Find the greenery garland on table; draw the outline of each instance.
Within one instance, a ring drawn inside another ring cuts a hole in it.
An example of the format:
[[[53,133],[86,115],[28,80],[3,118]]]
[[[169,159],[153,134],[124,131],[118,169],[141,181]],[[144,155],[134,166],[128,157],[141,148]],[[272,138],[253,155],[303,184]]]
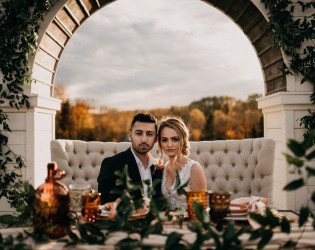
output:
[[[23,93],[24,86],[31,83],[29,58],[37,48],[37,34],[41,20],[52,5],[54,1],[46,0],[6,0],[1,2],[0,9],[0,69],[2,73],[3,81],[0,86],[0,104],[8,103],[11,107],[20,108],[29,107],[28,96]],[[295,73],[303,76],[301,83],[308,81],[314,85],[314,90],[310,100],[315,105],[315,71],[314,64],[315,60],[314,37],[315,14],[311,11],[315,8],[315,3],[298,1],[293,3],[289,0],[261,0],[269,11],[269,26],[274,32],[273,45],[281,48],[290,60],[290,66],[285,65],[283,71],[284,75]],[[25,223],[26,218],[30,224],[31,222],[33,192],[34,188],[27,183],[23,183],[20,173],[16,173],[26,166],[22,157],[15,154],[8,146],[8,138],[7,133],[11,132],[8,122],[8,115],[1,107],[0,112],[0,125],[2,129],[0,135],[0,198],[5,197],[13,207],[17,207],[18,216],[1,216],[1,222],[5,224],[14,224]],[[232,222],[223,233],[217,232],[212,228],[208,218],[196,202],[195,207],[199,222],[190,222],[189,229],[197,234],[197,239],[190,248],[198,248],[205,239],[213,238],[216,243],[217,249],[222,249],[232,247],[242,248],[238,237],[248,229],[238,232]],[[306,129],[305,140],[301,143],[290,141],[288,146],[295,155],[294,156],[286,155],[287,161],[295,166],[295,171],[301,174],[305,162],[315,158],[315,152],[306,154],[315,140],[315,133],[310,131],[315,128],[315,112],[310,110],[309,115],[302,118],[301,123]],[[285,221],[276,223],[272,214],[267,210],[266,217],[252,216],[264,226],[259,231],[251,232],[251,239],[260,238],[258,247],[262,249],[272,236],[272,228],[279,225],[285,233],[290,230]],[[81,242],[89,242],[91,238],[99,236],[95,242],[104,242],[106,238],[98,234],[98,229],[91,225],[78,225],[81,235],[81,239],[68,231],[70,239],[69,244]],[[284,188],[289,191],[305,186],[308,178],[315,175],[315,169],[306,166],[306,176],[292,182]],[[179,234],[173,233],[167,236],[167,248],[176,247],[185,249],[185,243]],[[151,233],[162,232],[162,224],[158,223],[153,227],[147,221],[141,239]],[[140,241],[127,238],[119,243],[121,247],[128,246],[142,246]],[[299,224],[303,226],[309,215],[309,207],[305,206],[300,209],[301,218]],[[308,10],[311,14],[302,19],[292,16],[296,7],[301,8],[303,12]],[[15,243],[12,238],[3,239],[0,234],[0,246],[11,246]],[[160,221],[167,219],[161,215],[159,208],[152,205],[151,209]],[[315,194],[313,193],[309,199],[315,203]],[[286,246],[294,246],[295,242],[288,242]],[[8,165],[14,165],[14,170],[10,171]],[[307,46],[302,49],[302,42],[306,42]],[[24,236],[19,235],[18,240],[22,241]],[[125,221],[125,226],[129,227],[129,223]],[[96,236],[90,236],[93,231]],[[128,215],[121,218],[128,219]],[[109,225],[103,225],[106,229]]]
[[[184,239],[183,235],[177,232],[172,232],[168,234],[164,231],[164,227],[163,223],[173,219],[169,212],[164,211],[167,206],[167,202],[164,197],[151,199],[150,204],[150,211],[144,219],[134,220],[128,220],[133,212],[140,208],[144,201],[142,199],[138,200],[133,199],[132,192],[142,189],[142,185],[135,185],[131,183],[127,167],[127,165],[122,173],[117,172],[119,179],[116,184],[123,188],[117,188],[116,192],[120,194],[120,202],[117,207],[117,213],[115,216],[115,221],[107,220],[100,221],[96,224],[82,223],[77,222],[75,223],[78,234],[70,229],[66,231],[67,237],[57,241],[65,243],[65,247],[78,244],[95,244],[104,245],[112,233],[119,231],[126,232],[127,236],[116,243],[116,246],[122,249],[150,249],[155,248],[144,241],[152,234],[159,234],[165,237],[165,244],[164,249],[200,249],[206,241],[213,240],[214,245],[214,249],[249,249],[242,244],[241,236],[245,234],[249,235],[248,241],[257,241],[257,249],[263,249],[273,237],[274,230],[278,229],[287,234],[291,232],[290,222],[284,217],[278,217],[267,207],[265,215],[250,213],[250,217],[259,223],[261,227],[257,229],[252,229],[247,226],[238,229],[233,221],[228,222],[226,226],[222,231],[218,231],[201,204],[194,200],[194,208],[198,221],[195,220],[188,222],[187,227],[196,237],[192,243]],[[307,184],[308,179],[315,176],[315,169],[307,165],[306,163],[315,159],[315,148],[312,149],[311,142],[315,136],[315,130],[309,133],[301,143],[297,142],[293,140],[289,141],[288,146],[294,155],[287,154],[286,157],[289,164],[294,166],[294,170],[302,177],[289,183],[284,189],[288,191],[296,190]],[[11,235],[4,239],[0,233],[0,249],[30,249],[32,247],[20,241],[31,237],[37,242],[50,241],[47,235],[38,235],[25,231],[24,234],[19,234],[15,240]],[[27,216],[32,217],[34,190],[31,185],[27,184],[25,186],[28,199],[26,205],[18,217],[11,215],[6,215],[0,216],[0,223],[11,225],[20,225]],[[298,224],[301,229],[301,236],[303,233],[303,229],[310,217],[309,203],[301,208]],[[176,174],[177,191],[179,195],[185,193],[184,188],[188,183],[181,185],[178,171]],[[297,241],[289,240],[281,245],[279,243],[279,248],[294,247],[298,246],[299,237]],[[153,197],[155,190],[149,187],[147,193]],[[311,202],[315,203],[315,191],[310,198]],[[312,217],[313,227],[315,230],[315,221]],[[157,185],[158,181],[154,181],[153,186]],[[182,223],[179,218],[178,222],[181,227]],[[302,173],[306,173],[305,177]]]

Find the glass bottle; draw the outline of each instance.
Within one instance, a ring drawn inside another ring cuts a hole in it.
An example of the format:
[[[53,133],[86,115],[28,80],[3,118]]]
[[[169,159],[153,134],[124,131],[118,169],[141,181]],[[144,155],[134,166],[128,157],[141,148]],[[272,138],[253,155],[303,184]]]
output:
[[[40,185],[35,191],[34,208],[34,232],[40,234],[46,233],[50,238],[56,238],[61,237],[65,235],[65,230],[69,229],[70,224],[69,217],[69,201],[70,203],[69,192],[67,186],[59,182],[64,176],[65,172],[61,170],[58,170],[55,162],[52,162],[47,165],[48,174],[44,184]],[[61,176],[57,176],[58,173]]]

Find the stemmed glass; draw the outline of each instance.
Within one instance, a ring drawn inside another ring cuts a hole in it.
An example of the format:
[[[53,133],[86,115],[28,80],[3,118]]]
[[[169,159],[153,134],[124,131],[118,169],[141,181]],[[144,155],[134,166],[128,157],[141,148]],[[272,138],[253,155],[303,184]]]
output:
[[[71,210],[77,214],[77,217],[79,214],[79,216],[81,215],[82,207],[82,195],[85,193],[89,193],[91,186],[90,184],[71,184],[69,185],[70,199],[70,206]]]

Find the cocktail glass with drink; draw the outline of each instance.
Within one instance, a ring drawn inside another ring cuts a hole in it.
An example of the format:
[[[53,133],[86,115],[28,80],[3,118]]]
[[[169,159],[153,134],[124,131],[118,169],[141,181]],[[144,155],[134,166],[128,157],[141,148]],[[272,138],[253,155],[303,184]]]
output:
[[[84,193],[82,196],[82,214],[88,221],[89,222],[94,223],[96,218],[98,214],[99,215],[101,210],[100,207],[100,201],[101,193],[98,193],[93,190],[92,191],[88,193]]]

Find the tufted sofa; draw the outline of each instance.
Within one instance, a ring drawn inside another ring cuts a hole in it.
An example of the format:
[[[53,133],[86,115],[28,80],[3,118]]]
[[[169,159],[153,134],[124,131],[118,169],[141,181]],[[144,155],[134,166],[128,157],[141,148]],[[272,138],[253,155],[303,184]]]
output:
[[[254,139],[234,140],[203,141],[199,142],[190,142],[191,148],[189,157],[199,162],[204,169],[207,180],[208,190],[227,191],[231,191],[233,198],[255,195],[269,198],[269,204],[272,204],[273,177],[275,146],[275,142],[267,138],[258,138]],[[58,168],[66,172],[63,182],[68,185],[72,183],[89,183],[93,189],[97,189],[97,179],[103,159],[125,150],[130,146],[130,142],[98,142],[94,141],[88,142],[76,140],[62,140],[51,140],[51,160],[57,162]],[[156,143],[151,152],[153,156],[157,158],[160,156]]]

